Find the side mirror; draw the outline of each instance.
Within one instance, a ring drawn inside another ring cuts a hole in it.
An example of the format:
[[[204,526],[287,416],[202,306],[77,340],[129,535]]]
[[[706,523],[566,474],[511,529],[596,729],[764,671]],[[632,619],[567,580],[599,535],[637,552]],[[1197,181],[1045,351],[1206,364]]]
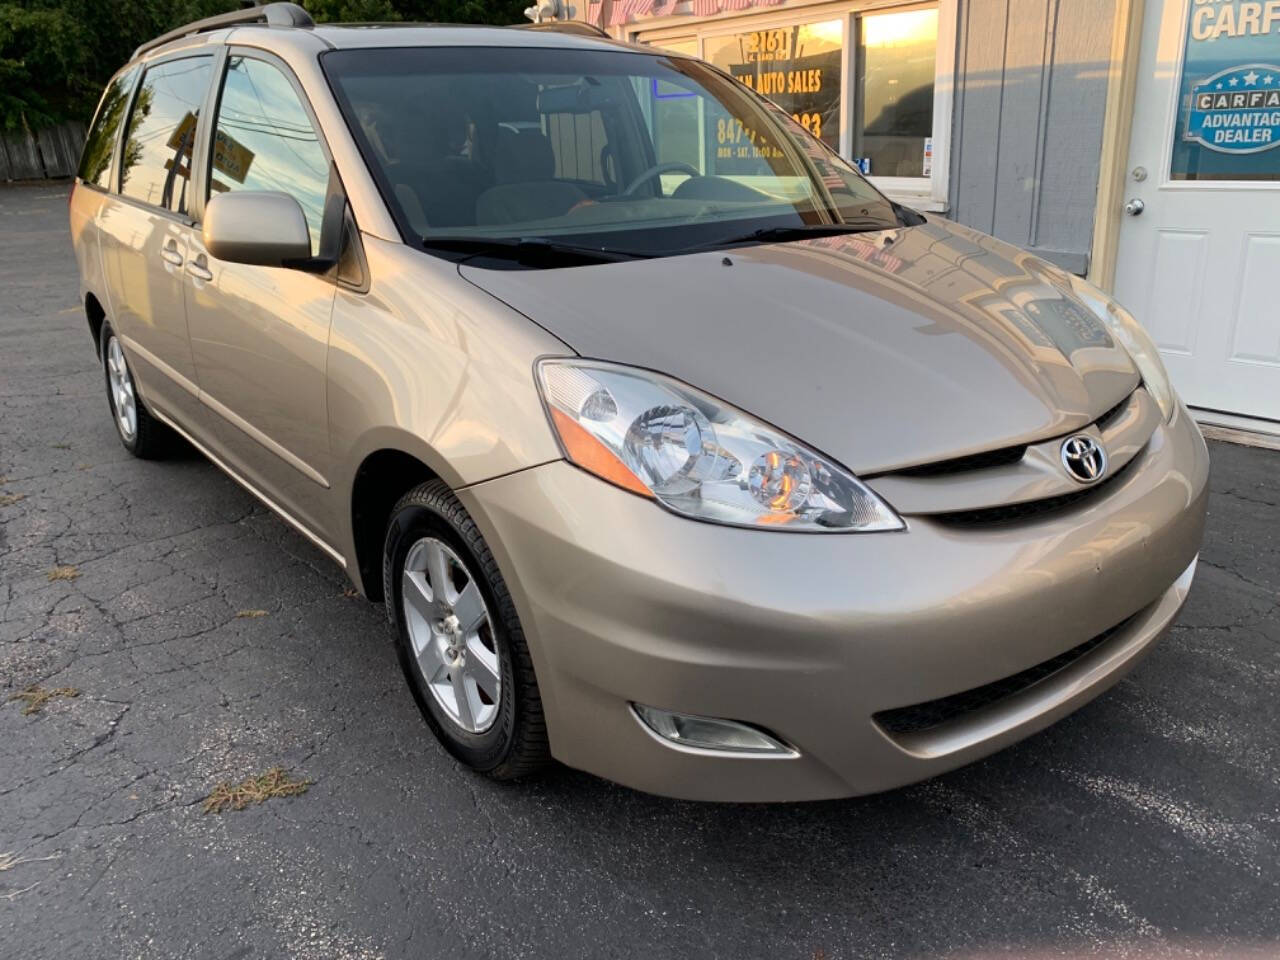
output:
[[[310,232],[302,208],[295,198],[282,192],[243,191],[217,194],[206,203],[203,228],[203,243],[212,257],[229,262],[272,267],[297,267],[306,265],[312,257]]]

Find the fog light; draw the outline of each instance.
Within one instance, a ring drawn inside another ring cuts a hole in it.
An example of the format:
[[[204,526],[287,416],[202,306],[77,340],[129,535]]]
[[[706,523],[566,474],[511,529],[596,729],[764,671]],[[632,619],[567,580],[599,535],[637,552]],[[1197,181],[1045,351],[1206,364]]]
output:
[[[633,707],[638,717],[645,726],[660,738],[673,744],[693,749],[737,753],[764,754],[778,756],[795,756],[797,752],[764,731],[736,721],[676,713],[636,703]]]

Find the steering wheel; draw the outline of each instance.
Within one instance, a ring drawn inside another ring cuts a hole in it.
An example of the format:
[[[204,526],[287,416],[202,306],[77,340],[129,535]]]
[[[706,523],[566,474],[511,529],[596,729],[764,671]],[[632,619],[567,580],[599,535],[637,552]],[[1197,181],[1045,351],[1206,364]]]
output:
[[[620,197],[630,197],[641,186],[655,177],[666,172],[686,172],[692,177],[700,176],[700,172],[689,164],[678,161],[672,161],[655,164],[647,169],[629,183],[627,187],[621,192]]]

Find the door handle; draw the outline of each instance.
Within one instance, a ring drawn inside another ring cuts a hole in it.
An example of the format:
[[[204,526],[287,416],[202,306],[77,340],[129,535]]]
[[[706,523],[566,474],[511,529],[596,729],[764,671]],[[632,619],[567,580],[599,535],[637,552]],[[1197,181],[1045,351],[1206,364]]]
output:
[[[183,257],[178,251],[174,243],[171,240],[169,244],[162,248],[161,253],[161,257],[170,264],[176,266],[181,266],[183,262]]]
[[[206,281],[210,281],[214,278],[212,272],[207,269],[207,261],[204,254],[200,254],[196,260],[188,262],[186,268],[188,273],[199,280]]]
[[[1145,204],[1143,200],[1138,198],[1132,198],[1124,205],[1124,211],[1127,215],[1135,217],[1141,215],[1145,208]]]

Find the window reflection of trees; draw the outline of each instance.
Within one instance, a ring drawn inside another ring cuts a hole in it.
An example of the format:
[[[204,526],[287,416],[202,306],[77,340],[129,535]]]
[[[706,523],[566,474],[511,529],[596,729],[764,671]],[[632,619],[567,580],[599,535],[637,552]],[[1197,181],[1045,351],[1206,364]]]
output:
[[[128,97],[136,72],[136,68],[113,81],[105,93],[92,129],[87,139],[78,175],[84,181],[105,188],[109,186],[108,181],[118,133],[128,102]]]
[[[130,134],[125,144],[121,165],[120,190],[124,192],[131,173],[142,159],[142,144],[135,135],[135,122],[139,119],[144,120],[150,115],[153,101],[153,89],[144,86],[138,93],[134,105],[130,126]]]
[[[178,212],[186,209],[186,189],[190,180],[190,166],[197,127],[196,120],[206,92],[212,60],[206,56],[162,63],[147,70],[132,109],[121,166],[120,193]],[[189,116],[192,122],[182,129]]]

